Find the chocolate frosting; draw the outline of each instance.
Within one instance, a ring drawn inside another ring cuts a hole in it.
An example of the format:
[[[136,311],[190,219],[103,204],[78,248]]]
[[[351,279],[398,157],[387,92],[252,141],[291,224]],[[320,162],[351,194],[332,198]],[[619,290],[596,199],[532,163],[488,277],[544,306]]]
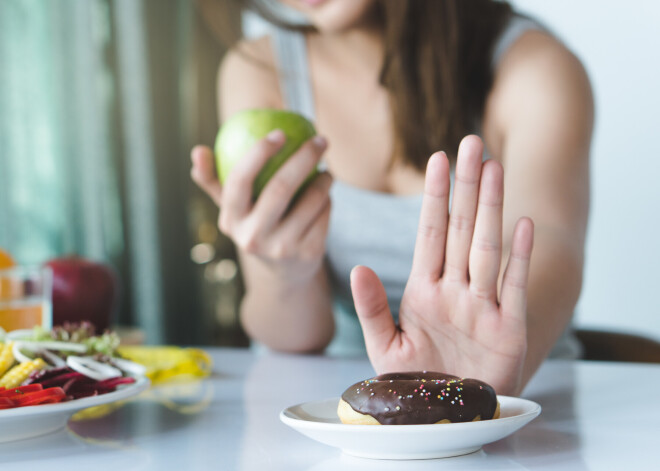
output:
[[[352,385],[342,394],[342,398],[358,413],[370,415],[383,425],[430,424],[446,419],[452,422],[469,422],[480,416],[482,420],[493,419],[497,406],[497,397],[492,387],[481,381],[473,379],[465,379],[442,373],[424,371],[420,372],[392,373],[380,375]]]

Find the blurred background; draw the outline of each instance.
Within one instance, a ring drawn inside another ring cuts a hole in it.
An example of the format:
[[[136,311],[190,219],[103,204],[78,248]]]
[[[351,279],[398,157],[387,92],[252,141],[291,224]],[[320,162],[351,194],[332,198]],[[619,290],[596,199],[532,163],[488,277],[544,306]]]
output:
[[[120,275],[122,293],[116,323],[141,327],[150,343],[214,344],[246,345],[235,318],[240,283],[232,247],[216,230],[217,210],[189,179],[189,151],[195,143],[212,143],[217,132],[215,74],[225,48],[217,32],[240,26],[238,12],[221,15],[212,8],[201,13],[208,3],[177,0],[5,0],[0,3],[0,246],[10,251],[20,263],[41,263],[49,258],[73,253],[112,264]],[[203,16],[213,17],[211,28]]]
[[[224,34],[241,28],[241,15],[231,0],[1,0],[0,5],[0,247],[8,249],[20,263],[41,263],[50,258],[74,253],[113,265],[120,275],[122,292],[116,323],[141,328],[149,343],[209,344],[243,346],[248,343],[237,322],[237,307],[243,290],[233,247],[216,229],[217,210],[189,179],[189,150],[197,143],[212,145],[217,129],[215,79],[218,65],[226,49]],[[575,320],[578,326],[645,334],[660,340],[660,303],[658,296],[660,257],[657,240],[660,187],[656,182],[660,171],[659,112],[660,54],[660,3],[641,0],[625,3],[608,0],[517,0],[510,3],[542,21],[581,58],[591,78],[596,97],[597,117],[592,157],[592,203],[584,289]]]

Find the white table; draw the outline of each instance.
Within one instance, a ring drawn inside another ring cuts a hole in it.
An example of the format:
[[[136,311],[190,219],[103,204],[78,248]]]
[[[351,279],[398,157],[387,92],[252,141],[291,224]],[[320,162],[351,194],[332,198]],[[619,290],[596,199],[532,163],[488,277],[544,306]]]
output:
[[[214,359],[214,374],[211,379],[194,383],[155,388],[101,418],[70,422],[67,429],[43,437],[0,445],[0,469],[85,470],[176,470],[180,471],[213,470],[371,470],[474,469],[553,470],[660,469],[660,365],[547,361],[522,395],[543,405],[541,416],[510,437],[486,446],[476,454],[441,460],[415,461],[383,461],[352,458],[303,436],[281,423],[277,415],[283,408],[298,403],[339,396],[348,385],[374,374],[367,361],[267,354],[257,355],[246,350],[208,349]]]

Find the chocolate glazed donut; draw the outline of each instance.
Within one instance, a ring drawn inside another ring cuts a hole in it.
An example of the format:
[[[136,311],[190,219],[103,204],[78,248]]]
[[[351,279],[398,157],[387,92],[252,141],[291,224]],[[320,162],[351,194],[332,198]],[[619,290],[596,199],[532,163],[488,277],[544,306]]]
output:
[[[338,415],[343,423],[354,424],[372,424],[393,425],[451,423],[493,419],[499,417],[499,405],[495,392],[492,387],[481,381],[473,379],[465,379],[441,373],[424,371],[423,372],[392,373],[380,375],[352,385],[342,395],[338,409]]]

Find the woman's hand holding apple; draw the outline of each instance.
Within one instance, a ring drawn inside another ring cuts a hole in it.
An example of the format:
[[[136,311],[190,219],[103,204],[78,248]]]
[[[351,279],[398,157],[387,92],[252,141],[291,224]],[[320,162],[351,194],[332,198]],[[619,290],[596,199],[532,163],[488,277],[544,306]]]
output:
[[[280,130],[274,130],[265,138],[259,140],[233,168],[222,185],[217,179],[213,154],[208,147],[198,146],[192,150],[192,178],[213,200],[220,208],[219,229],[229,236],[243,253],[258,259],[275,275],[293,284],[308,280],[322,268],[330,210],[329,190],[332,180],[327,172],[320,173],[297,194],[298,190],[317,165],[327,145],[325,140],[318,136],[308,140],[272,175],[256,200],[253,199],[253,183],[268,160],[280,150],[285,143],[286,135]]]

